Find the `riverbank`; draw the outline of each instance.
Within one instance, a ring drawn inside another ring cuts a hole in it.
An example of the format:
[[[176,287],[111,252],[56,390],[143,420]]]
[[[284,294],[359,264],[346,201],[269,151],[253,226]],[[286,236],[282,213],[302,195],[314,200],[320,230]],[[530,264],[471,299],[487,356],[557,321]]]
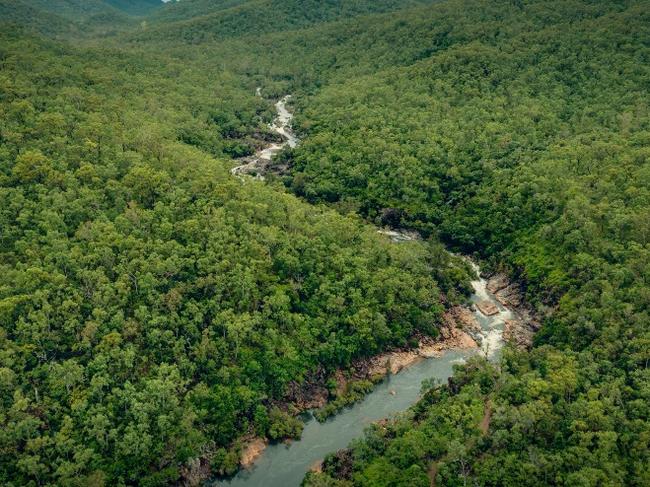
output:
[[[505,320],[504,325],[504,333],[503,337],[505,341],[511,343],[517,347],[529,349],[532,345],[533,335],[541,328],[541,322],[537,311],[525,300],[525,292],[521,284],[513,281],[504,273],[497,273],[487,276],[487,290],[495,296],[496,300],[504,306],[515,311],[518,319]]]
[[[272,123],[268,127],[270,131],[276,137],[269,138],[268,136],[260,137],[260,144],[256,153],[252,156],[241,159],[242,164],[237,165],[231,169],[231,174],[241,179],[244,175],[252,177],[259,180],[264,180],[264,176],[269,170],[274,156],[286,147],[295,148],[298,143],[298,139],[292,131],[291,124],[293,117],[292,113],[287,109],[287,104],[291,100],[291,95],[286,95],[275,103],[275,106],[277,114]],[[277,169],[282,172],[282,167]],[[260,92],[258,88],[258,97]]]
[[[322,368],[316,369],[306,380],[290,383],[285,397],[281,400],[272,401],[272,406],[292,415],[307,413],[309,418],[305,424],[316,430],[313,411],[331,407],[317,416],[321,422],[332,415],[331,421],[321,424],[324,429],[336,429],[342,417],[355,414],[367,404],[370,397],[382,391],[404,403],[404,408],[389,411],[401,411],[418,399],[421,380],[437,376],[433,373],[412,377],[417,383],[407,381],[408,396],[399,398],[398,386],[386,390],[387,384],[402,377],[425,362],[436,371],[440,367],[437,378],[444,381],[450,376],[455,362],[481,350],[489,357],[494,357],[508,336],[521,336],[520,315],[509,308],[515,303],[524,303],[515,288],[501,275],[492,282],[480,276],[480,269],[476,264],[467,260],[480,277],[471,283],[475,292],[469,305],[452,307],[443,314],[439,337],[416,336],[417,346],[386,351],[373,357],[356,360],[349,368],[328,373]],[[319,440],[318,436],[312,437],[303,432],[302,439],[290,443],[282,450],[282,443],[270,445],[267,439],[253,436],[243,437],[234,449],[239,459],[240,472],[233,478],[218,483],[242,485],[288,485],[278,470],[261,472],[258,462],[272,462],[264,452],[272,447],[274,455],[289,455],[286,451],[305,452],[286,468],[291,470],[290,476],[294,481],[302,476],[318,457],[314,457],[314,451],[323,447],[322,441],[310,446],[310,442]],[[275,103],[278,114],[270,129],[284,139],[283,143],[274,142],[259,149],[255,156],[230,171],[243,182],[245,174],[261,180],[270,166],[273,156],[286,146],[295,147],[298,141],[291,130],[292,115],[286,108],[287,96]],[[395,244],[422,239],[417,232],[395,229],[378,229]],[[331,452],[353,431],[349,427],[332,439]],[[270,482],[269,477],[277,477],[277,483]],[[389,413],[376,418],[385,418]]]
[[[495,276],[482,276],[478,265],[468,260],[478,276],[470,283],[474,291],[467,305],[450,307],[442,317],[439,336],[435,339],[419,336],[415,348],[390,350],[373,357],[356,361],[347,369],[328,374],[323,370],[316,370],[306,382],[293,384],[285,400],[285,407],[297,414],[304,410],[304,428],[300,440],[281,443],[269,443],[259,438],[250,438],[242,448],[242,469],[232,478],[214,482],[214,486],[245,487],[273,487],[298,486],[306,473],[328,454],[346,447],[353,440],[362,436],[365,429],[371,424],[406,410],[420,399],[422,381],[434,379],[444,383],[452,376],[455,364],[461,364],[473,355],[480,353],[491,360],[498,360],[499,353],[508,335],[508,330],[527,325],[526,319],[522,319],[525,303],[521,294],[518,310],[508,307],[516,301],[512,284],[501,277],[498,283]],[[347,384],[358,379],[365,380],[372,377],[381,379],[360,400],[336,410],[336,414],[323,422],[317,421],[311,411],[344,393]],[[419,238],[415,234],[392,230],[384,234],[397,244]],[[500,294],[500,301],[491,290],[498,292],[509,288]],[[511,301],[506,302],[506,294]],[[496,307],[497,313],[490,309]]]
[[[489,335],[495,330],[486,330],[479,321],[490,318],[504,327],[497,340],[511,343],[520,348],[530,348],[534,332],[540,327],[531,307],[525,302],[523,289],[519,284],[511,282],[504,274],[495,274],[481,277],[479,266],[474,266],[480,277],[473,284],[476,292],[473,304],[452,307],[444,313],[439,337],[435,339],[423,336],[418,337],[418,346],[414,348],[391,350],[366,359],[357,360],[347,371],[338,370],[330,378],[336,381],[336,392],[333,398],[326,386],[328,377],[321,373],[315,375],[315,379],[306,382],[301,386],[295,383],[288,407],[299,412],[324,408],[334,399],[345,393],[347,385],[356,381],[370,380],[374,382],[383,381],[386,377],[400,373],[423,360],[442,357],[445,353],[453,350],[466,351],[475,351],[482,348],[486,355],[493,354],[501,346],[495,346],[495,339]],[[260,438],[252,438],[243,449],[241,467],[251,468],[270,443]],[[416,238],[411,234],[405,239],[400,232],[384,233],[396,242],[404,242]]]
[[[462,322],[457,319],[458,311],[450,310],[443,316],[443,325],[440,330],[440,336],[436,339],[424,336],[419,337],[417,347],[408,349],[398,349],[385,352],[369,358],[357,360],[347,371],[340,369],[327,378],[322,374],[317,374],[321,379],[317,381],[307,381],[302,385],[294,384],[291,401],[276,403],[285,410],[299,414],[311,410],[324,408],[332,401],[346,393],[348,387],[358,381],[380,382],[388,376],[397,374],[423,360],[440,357],[446,352],[452,350],[478,350],[479,346],[475,340],[462,326]],[[250,468],[264,451],[269,444],[267,439],[252,436],[243,446],[240,462],[241,468]],[[336,381],[336,392],[332,398],[327,386],[328,379]]]

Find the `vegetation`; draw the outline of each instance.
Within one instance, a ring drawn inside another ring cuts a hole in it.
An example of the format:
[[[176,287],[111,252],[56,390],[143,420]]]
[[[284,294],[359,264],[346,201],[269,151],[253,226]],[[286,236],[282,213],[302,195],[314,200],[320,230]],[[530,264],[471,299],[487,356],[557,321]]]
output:
[[[129,31],[136,26],[147,25],[139,23],[136,17],[153,11],[162,6],[162,0],[0,0],[0,23],[5,24],[3,30],[9,30],[8,23],[13,23],[12,28],[32,31],[46,36],[69,40],[74,39],[90,39],[122,33]]]
[[[429,0],[325,0],[253,0],[249,1],[229,0],[220,0],[216,2],[208,2],[201,0],[184,5],[170,5],[170,8],[161,12],[160,17],[165,21],[155,25],[140,39],[170,40],[194,43],[245,36],[255,36],[272,32],[283,32],[338,19],[352,17],[370,13],[391,11],[409,5],[416,5],[429,2]]]
[[[511,352],[500,365],[500,373],[489,388],[481,387],[484,373],[470,377],[467,386],[435,392],[442,399],[418,405],[425,413],[400,420],[385,432],[370,432],[365,441],[352,447],[348,464],[333,462],[323,475],[310,477],[309,485],[428,485],[427,473],[443,485],[647,485],[648,452],[649,328],[648,169],[648,30],[647,3],[613,3],[536,2],[530,5],[476,5],[457,15],[456,27],[470,21],[473,31],[452,34],[428,59],[331,84],[301,101],[299,127],[307,135],[299,150],[285,156],[294,166],[287,185],[312,202],[328,202],[344,212],[355,211],[380,223],[388,214],[395,223],[438,235],[461,251],[477,253],[526,283],[529,301],[556,308],[536,338],[536,349],[529,354]],[[490,428],[484,437],[478,428],[485,400],[493,405]],[[456,418],[453,433],[446,424],[450,409],[467,416]]]
[[[348,381],[345,385],[344,390],[333,394],[334,397],[329,400],[327,404],[314,412],[314,416],[318,421],[322,422],[338,413],[345,408],[364,398],[367,393],[369,393],[377,382],[382,380],[382,377],[377,377],[372,380],[359,379]]]
[[[445,304],[460,302],[467,291],[467,272],[437,241],[482,258],[490,268],[504,270],[525,284],[529,301],[550,311],[531,352],[508,350],[498,365],[476,359],[457,370],[449,385],[428,389],[421,402],[394,422],[371,428],[366,437],[327,459],[323,473],[307,476],[306,485],[494,485],[648,485],[650,457],[650,116],[650,4],[645,0],[451,1],[349,1],[307,2],[182,0],[136,20],[110,2],[44,2],[0,1],[0,481],[7,485],[165,485],[179,481],[196,458],[209,458],[214,473],[229,474],[237,468],[241,438],[252,433],[275,439],[299,435],[301,424],[286,413],[285,393],[321,367],[330,373],[357,358],[406,344],[415,333],[434,335]],[[258,85],[267,98],[293,92],[302,144],[281,154],[291,173],[267,184],[231,177],[232,158],[254,153],[272,115],[272,104],[254,95]],[[392,245],[365,222],[419,229],[430,241]],[[328,415],[365,390],[362,383],[321,412]]]
[[[275,439],[298,435],[302,424],[279,407],[289,385],[300,382],[317,368],[331,371],[391,346],[404,346],[415,332],[435,336],[443,306],[431,267],[455,279],[454,263],[438,244],[395,245],[359,220],[302,202],[279,187],[230,176],[231,156],[247,152],[271,112],[270,103],[255,96],[248,80],[218,67],[193,69],[177,58],[115,47],[78,46],[37,37],[10,24],[1,31],[0,224],[2,228],[0,298],[0,480],[3,485],[162,485],[178,481],[189,464],[198,457],[210,458],[214,472],[231,473],[238,463],[238,438],[253,432]]]

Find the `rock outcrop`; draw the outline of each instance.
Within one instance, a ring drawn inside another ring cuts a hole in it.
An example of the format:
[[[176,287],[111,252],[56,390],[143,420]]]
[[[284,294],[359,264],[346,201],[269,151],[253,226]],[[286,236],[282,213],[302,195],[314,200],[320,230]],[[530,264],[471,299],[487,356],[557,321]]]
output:
[[[489,301],[481,301],[477,303],[476,302],[476,306],[481,313],[487,316],[495,315],[499,313],[499,308],[493,303]]]
[[[505,341],[513,343],[520,348],[531,348],[534,332],[538,330],[540,326],[539,321],[535,318],[536,314],[534,310],[526,304],[522,287],[516,283],[512,283],[505,274],[500,273],[489,277],[486,287],[489,292],[493,293],[495,297],[501,304],[509,309],[513,312],[513,318],[505,320],[503,337]]]
[[[249,440],[246,444],[244,448],[240,459],[240,463],[243,468],[249,468],[253,465],[255,461],[263,452],[266,448],[268,444],[267,440],[262,438],[256,437]]]
[[[532,328],[520,320],[505,320],[504,327],[503,337],[505,341],[514,343],[518,348],[531,348],[533,336],[534,333]]]
[[[477,344],[470,334],[456,325],[457,323],[453,317],[445,316],[444,325],[440,331],[440,337],[436,340],[429,337],[421,337],[417,348],[408,350],[388,352],[375,357],[369,360],[365,373],[369,377],[380,375],[393,374],[399,373],[403,369],[423,359],[437,357],[441,356],[444,351],[454,349],[471,349],[478,348]]]

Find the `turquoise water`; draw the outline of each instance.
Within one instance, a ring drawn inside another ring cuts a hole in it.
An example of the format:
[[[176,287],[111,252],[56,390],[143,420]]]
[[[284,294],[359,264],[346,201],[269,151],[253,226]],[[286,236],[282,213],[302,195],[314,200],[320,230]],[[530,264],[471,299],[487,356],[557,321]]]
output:
[[[301,439],[287,445],[282,443],[269,446],[251,469],[243,470],[232,479],[212,483],[215,486],[280,487],[299,486],[305,474],[314,463],[323,459],[325,455],[347,446],[351,440],[362,436],[365,428],[373,422],[405,410],[418,400],[422,380],[434,377],[444,381],[451,375],[453,364],[461,361],[472,353],[465,351],[448,351],[442,357],[423,360],[388,378],[380,384],[363,400],[323,423],[319,423],[309,413]]]
[[[449,350],[439,357],[422,360],[383,381],[363,400],[323,423],[317,422],[310,414],[306,414],[304,431],[300,440],[287,444],[271,444],[250,469],[241,471],[232,479],[214,481],[211,486],[252,487],[298,487],[309,468],[328,454],[345,447],[354,439],[362,436],[365,428],[373,422],[406,410],[418,400],[422,380],[436,378],[444,382],[452,373],[454,364],[461,363],[472,354],[479,351],[467,351]],[[494,358],[502,346],[503,320],[512,318],[512,313],[501,305],[487,290],[485,280],[481,279],[472,283],[475,291],[471,302],[489,300],[498,306],[499,314],[488,317],[475,310],[474,315],[481,326],[482,352]]]

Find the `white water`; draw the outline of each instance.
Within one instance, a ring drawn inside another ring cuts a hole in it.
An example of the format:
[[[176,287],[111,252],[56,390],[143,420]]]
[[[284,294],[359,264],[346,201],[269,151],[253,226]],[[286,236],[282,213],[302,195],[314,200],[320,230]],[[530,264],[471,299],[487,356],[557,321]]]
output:
[[[503,333],[505,321],[515,319],[514,313],[509,309],[503,306],[487,289],[487,282],[484,278],[480,277],[480,270],[477,264],[468,259],[468,261],[479,278],[471,282],[474,292],[471,298],[471,303],[477,303],[483,301],[488,301],[497,306],[499,312],[491,316],[487,316],[482,313],[474,306],[474,314],[476,318],[481,326],[481,349],[484,355],[493,359],[503,346]]]
[[[293,118],[293,114],[289,112],[286,106],[292,95],[287,95],[275,103],[277,115],[272,124],[268,125],[270,130],[280,135],[283,139],[283,143],[272,143],[260,150],[246,163],[235,167],[231,169],[231,174],[241,178],[245,174],[254,174],[256,179],[264,180],[263,174],[264,166],[268,164],[277,153],[287,146],[293,148],[297,146],[298,140],[291,128],[291,122]],[[261,97],[261,89],[257,88],[256,94]]]

